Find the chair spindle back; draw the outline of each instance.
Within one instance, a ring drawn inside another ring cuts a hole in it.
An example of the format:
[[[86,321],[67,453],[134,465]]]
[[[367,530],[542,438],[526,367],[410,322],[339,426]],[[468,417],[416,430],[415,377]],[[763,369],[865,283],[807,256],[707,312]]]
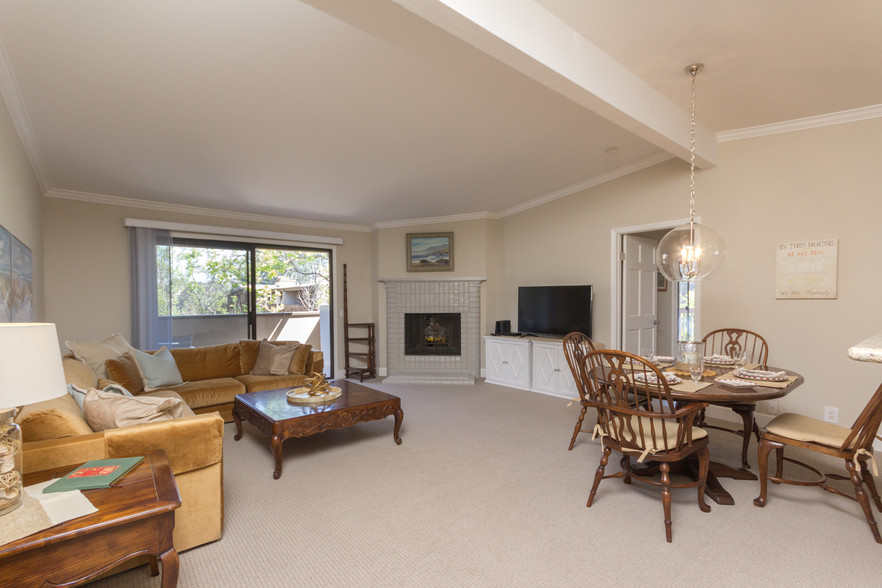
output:
[[[717,354],[724,355],[734,358],[744,353],[749,363],[756,363],[763,367],[767,367],[768,355],[768,344],[762,336],[750,330],[738,328],[724,328],[709,332],[703,339],[705,346],[705,354],[710,355]]]

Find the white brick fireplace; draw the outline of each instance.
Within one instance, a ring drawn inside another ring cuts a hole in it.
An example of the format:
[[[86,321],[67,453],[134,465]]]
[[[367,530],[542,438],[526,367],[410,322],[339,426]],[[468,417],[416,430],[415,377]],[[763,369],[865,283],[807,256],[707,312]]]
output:
[[[429,280],[409,279],[382,279],[386,288],[387,377],[384,382],[401,383],[473,384],[480,373],[480,285],[483,279],[471,278]],[[405,315],[412,313],[456,313],[460,314],[461,334],[461,355],[405,355]]]

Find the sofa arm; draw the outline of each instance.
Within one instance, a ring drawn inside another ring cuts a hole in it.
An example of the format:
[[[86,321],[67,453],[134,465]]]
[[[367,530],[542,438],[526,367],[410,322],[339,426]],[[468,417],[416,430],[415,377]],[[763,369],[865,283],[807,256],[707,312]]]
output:
[[[88,461],[106,458],[104,434],[99,432],[83,435],[46,440],[27,442],[23,443],[22,462],[24,473],[28,473],[58,468],[81,463]]]
[[[157,449],[163,449],[167,454],[172,471],[176,475],[209,466],[222,461],[223,451],[223,419],[216,413],[209,413],[182,418],[108,430],[104,432],[107,458],[138,455],[144,455]]]

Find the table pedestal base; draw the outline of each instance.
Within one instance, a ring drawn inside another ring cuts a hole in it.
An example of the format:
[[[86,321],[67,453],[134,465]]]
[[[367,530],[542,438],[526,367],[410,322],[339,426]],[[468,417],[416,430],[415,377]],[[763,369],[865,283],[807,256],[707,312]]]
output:
[[[734,498],[724,489],[718,478],[730,478],[740,480],[758,480],[757,476],[751,472],[744,469],[736,469],[718,462],[711,461],[706,481],[705,493],[708,498],[721,505],[734,505]],[[687,475],[694,480],[698,480],[698,463],[696,458],[691,457],[681,462],[670,463],[670,473]],[[658,464],[653,463],[642,469],[633,468],[635,474],[649,477],[657,474],[659,470]]]

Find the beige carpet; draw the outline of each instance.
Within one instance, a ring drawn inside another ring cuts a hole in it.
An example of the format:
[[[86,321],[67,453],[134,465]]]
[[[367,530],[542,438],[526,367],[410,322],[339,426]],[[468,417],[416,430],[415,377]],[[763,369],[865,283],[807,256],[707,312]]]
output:
[[[672,545],[665,542],[661,501],[657,489],[610,479],[602,483],[593,508],[584,506],[599,456],[599,443],[583,433],[572,452],[566,449],[579,409],[557,398],[486,384],[471,386],[370,385],[401,397],[405,414],[400,447],[393,443],[391,418],[285,443],[283,476],[274,482],[268,440],[247,424],[244,439],[233,442],[234,424],[225,425],[225,524],[223,540],[181,553],[180,587],[255,586],[640,586],[879,586],[882,576],[882,545],[875,544],[858,504],[812,488],[771,486],[769,504],[762,510],[751,504],[759,491],[758,482],[723,480],[737,501],[735,506],[712,505],[711,513],[700,512],[693,488],[674,492]],[[711,431],[711,457],[736,464],[740,444],[733,435]],[[160,586],[143,567],[102,581],[95,586],[130,587]],[[830,460],[825,471],[836,471],[840,463]]]

